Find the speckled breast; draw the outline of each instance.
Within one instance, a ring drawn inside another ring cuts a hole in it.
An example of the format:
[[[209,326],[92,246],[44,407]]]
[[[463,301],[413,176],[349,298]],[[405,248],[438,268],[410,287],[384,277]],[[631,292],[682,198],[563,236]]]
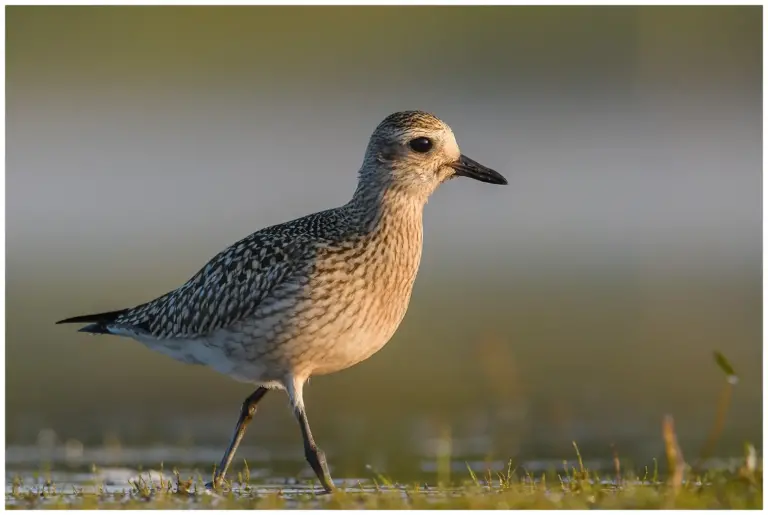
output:
[[[317,317],[317,327],[312,331],[311,340],[303,342],[307,347],[311,365],[310,374],[327,374],[349,367],[366,359],[379,350],[388,342],[405,316],[419,265],[422,247],[421,225],[419,220],[411,229],[394,232],[379,232],[348,248],[331,248],[321,252],[316,263],[316,273],[308,288],[311,309],[323,314]]]

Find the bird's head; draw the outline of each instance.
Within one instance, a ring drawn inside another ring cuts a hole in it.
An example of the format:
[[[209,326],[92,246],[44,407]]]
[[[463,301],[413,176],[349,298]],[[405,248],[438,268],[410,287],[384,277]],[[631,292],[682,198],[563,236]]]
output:
[[[360,180],[385,185],[407,193],[426,198],[442,183],[457,176],[463,176],[493,184],[507,184],[506,179],[499,173],[480,164],[461,154],[452,130],[446,123],[429,113],[418,111],[404,111],[390,115],[381,122],[372,134],[360,174]]]

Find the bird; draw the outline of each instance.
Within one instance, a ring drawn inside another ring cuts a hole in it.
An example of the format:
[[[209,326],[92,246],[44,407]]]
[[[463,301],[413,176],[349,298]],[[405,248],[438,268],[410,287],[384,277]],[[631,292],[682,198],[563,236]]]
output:
[[[399,111],[386,117],[372,132],[357,176],[357,187],[347,204],[258,230],[220,252],[182,286],[151,301],[130,308],[69,318],[56,322],[86,324],[79,332],[122,336],[136,340],[148,348],[185,363],[204,365],[256,388],[242,403],[233,436],[207,487],[220,489],[232,460],[261,399],[273,389],[285,390],[302,433],[305,458],[326,493],[335,490],[324,453],[314,441],[302,396],[308,378],[342,371],[370,357],[388,343],[406,314],[421,258],[423,237],[422,215],[429,196],[442,184],[460,175],[495,185],[507,185],[505,177],[462,154],[450,126],[428,111]]]

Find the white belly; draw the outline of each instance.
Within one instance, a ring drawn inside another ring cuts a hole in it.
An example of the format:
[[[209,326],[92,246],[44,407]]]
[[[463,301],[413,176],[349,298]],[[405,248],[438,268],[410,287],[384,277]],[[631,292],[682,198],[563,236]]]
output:
[[[213,336],[206,338],[158,340],[154,338],[142,336],[131,336],[135,339],[151,349],[181,362],[190,364],[205,365],[222,374],[227,375],[238,381],[262,385],[266,385],[272,382],[274,378],[270,376],[267,364],[262,362],[245,360],[240,356],[231,352],[231,347],[224,342],[230,337],[225,332],[219,331]]]

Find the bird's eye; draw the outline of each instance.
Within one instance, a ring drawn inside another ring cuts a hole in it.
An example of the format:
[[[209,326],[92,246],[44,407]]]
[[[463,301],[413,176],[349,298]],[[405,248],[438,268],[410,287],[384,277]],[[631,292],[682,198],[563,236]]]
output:
[[[431,140],[425,137],[420,137],[410,140],[409,145],[413,151],[420,153],[425,153],[432,149],[433,144]]]

